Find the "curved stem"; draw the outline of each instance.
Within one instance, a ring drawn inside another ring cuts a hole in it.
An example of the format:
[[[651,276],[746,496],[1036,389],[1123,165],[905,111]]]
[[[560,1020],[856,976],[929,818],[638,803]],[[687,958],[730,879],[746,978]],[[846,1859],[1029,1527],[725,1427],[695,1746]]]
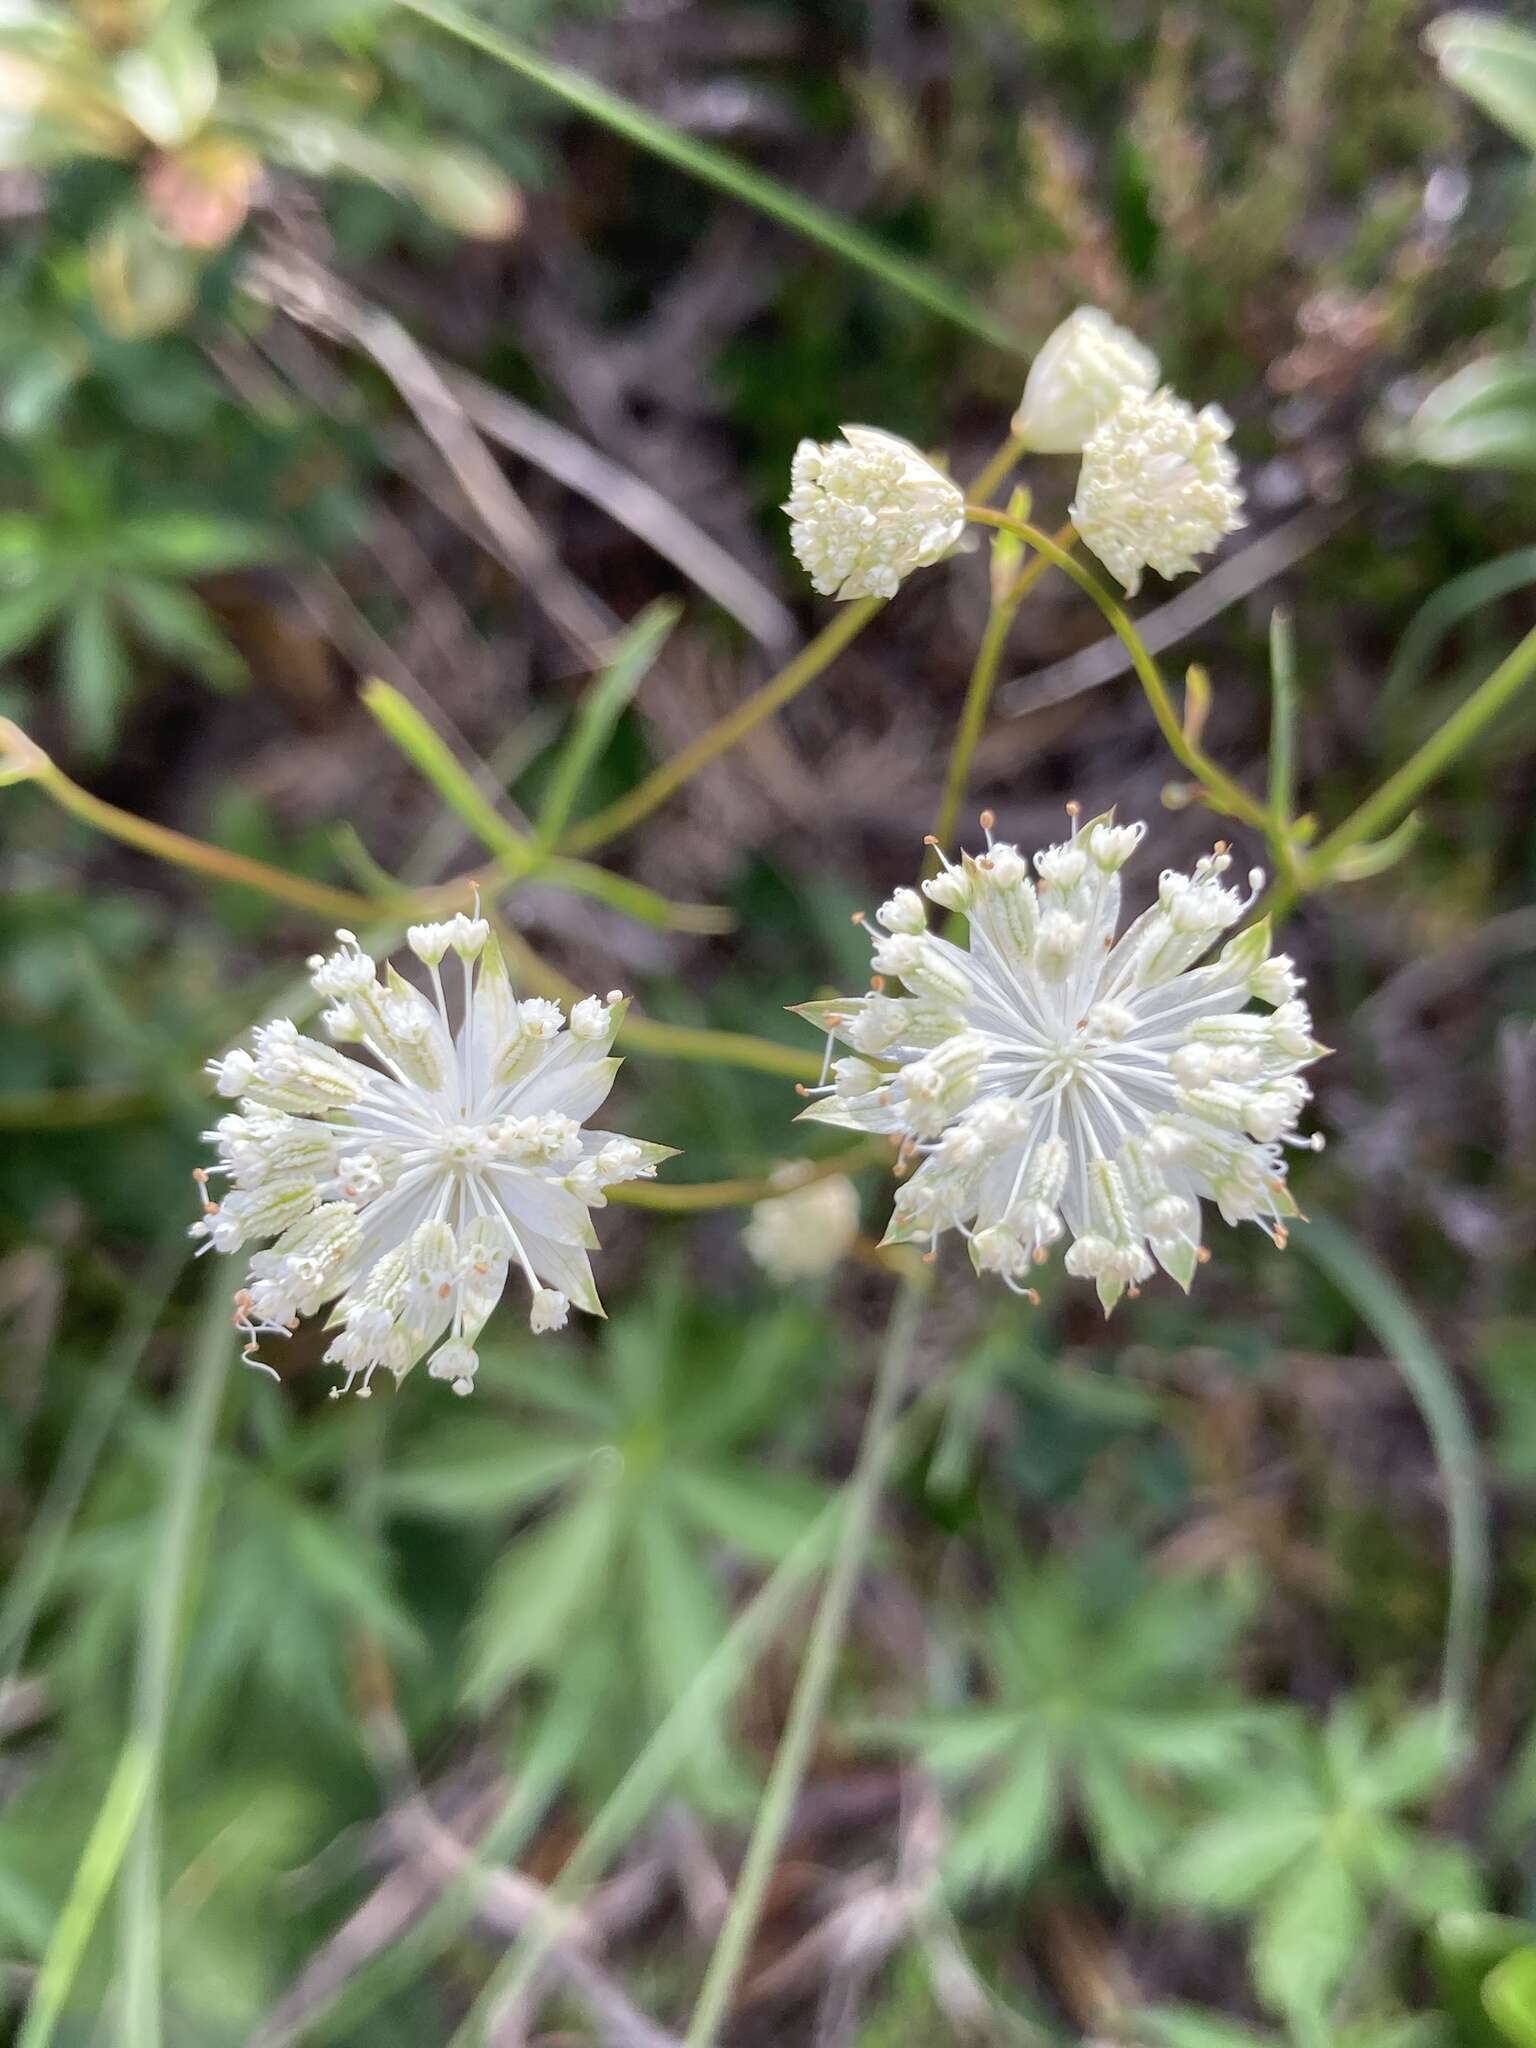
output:
[[[1250,825],[1270,841],[1274,825],[1265,806],[1248,794],[1196,745],[1188,739],[1168,688],[1134,623],[1113,596],[1065,548],[1030,523],[983,505],[967,504],[968,519],[1014,533],[1070,577],[1091,598],[1126,649],[1165,742],[1183,767],[1199,782],[1211,806]]]
[[[893,1307],[836,1550],[814,1620],[801,1672],[731,1903],[714,1948],[685,2039],[684,2048],[713,2048],[738,1982],[806,1770],[838,1660],[893,1443],[891,1426],[904,1390],[923,1300],[917,1286],[904,1280]]]
[[[787,704],[831,663],[881,608],[882,600],[865,597],[842,606],[830,622],[785,668],[673,757],[662,763],[629,792],[571,830],[562,841],[564,851],[587,854],[627,832],[657,808],[704,767],[740,742],[752,730]]]
[[[933,835],[941,846],[950,844],[964,797],[974,756],[985,724],[1009,631],[1021,603],[1052,563],[1039,553],[1001,598],[995,601],[974,663],[948,764],[942,800]],[[1076,535],[1069,521],[1054,538],[1065,550],[1070,548]]]

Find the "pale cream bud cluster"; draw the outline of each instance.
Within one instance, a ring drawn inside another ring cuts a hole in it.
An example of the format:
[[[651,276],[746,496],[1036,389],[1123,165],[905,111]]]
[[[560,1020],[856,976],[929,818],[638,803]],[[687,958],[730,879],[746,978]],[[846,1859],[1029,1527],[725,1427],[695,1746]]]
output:
[[[1085,542],[1132,596],[1137,592],[1146,566],[1168,579],[1199,568],[1198,559],[1244,523],[1236,460],[1227,444],[1232,424],[1220,407],[1208,405],[1198,412],[1166,388],[1150,394],[1128,394],[1100,424],[1086,443],[1071,519]]]
[[[783,508],[790,519],[791,547],[819,593],[841,599],[894,597],[901,581],[914,570],[931,565],[954,548],[964,530],[964,498],[959,488],[907,440],[879,429],[852,425],[841,428],[842,440],[824,444],[802,439],[793,458],[790,496]]]
[[[1202,1253],[1202,1205],[1212,1203],[1227,1224],[1253,1220],[1283,1243],[1286,1220],[1297,1213],[1287,1183],[1286,1148],[1318,1144],[1296,1132],[1310,1092],[1300,1072],[1321,1054],[1289,959],[1271,956],[1268,922],[1253,924],[1202,965],[1216,940],[1242,918],[1263,880],[1255,870],[1245,895],[1226,882],[1232,856],[1220,846],[1189,874],[1164,871],[1155,903],[1118,935],[1122,870],[1144,833],[1103,815],[1027,861],[1014,845],[994,842],[923,884],[926,897],[969,922],[965,947],[928,930],[922,897],[901,889],[879,910],[871,944],[876,985],[868,996],[808,1004],[800,1010],[852,1054],[834,1060],[805,1117],[898,1140],[904,1172],[886,1242],[927,1241],[952,1228],[968,1239],[973,1266],[1025,1294],[1030,1271],[1064,1241],[1067,1272],[1094,1281],[1105,1312],[1161,1266],[1187,1289]],[[1268,1015],[1247,1009],[1250,999],[1273,1005]]]
[[[1082,306],[1055,329],[1032,362],[1019,407],[1012,420],[1013,433],[1028,449],[1045,453],[1079,453],[1101,422],[1130,393],[1148,394],[1156,385],[1160,370],[1156,356],[1137,337],[1098,308]]]
[[[573,1306],[601,1314],[587,1254],[597,1241],[589,1216],[617,1183],[652,1176],[671,1149],[584,1127],[609,1093],[619,1062],[608,1054],[626,1006],[617,992],[575,1003],[568,1022],[555,1002],[515,996],[502,954],[484,919],[463,916],[410,928],[407,943],[428,977],[425,991],[390,967],[383,976],[352,934],[341,931],[338,951],[310,962],[329,1037],[362,1053],[349,1057],[280,1019],[256,1029],[251,1050],[235,1049],[209,1067],[219,1093],[240,1102],[209,1134],[230,1187],[192,1229],[205,1248],[229,1253],[274,1240],[251,1255],[247,1281],[236,1296],[236,1321],[249,1337],[286,1332],[331,1301],[329,1359],[363,1395],[380,1367],[400,1378],[430,1350],[429,1373],[467,1395],[478,1370],[474,1345],[515,1264],[529,1284],[532,1331],[562,1329]],[[454,1029],[442,970],[453,956],[460,1019]]]
[[[1159,360],[1136,336],[1098,308],[1082,306],[1052,331],[1032,364],[1011,426],[1017,443],[1031,452],[1081,455],[1081,468],[1070,516],[1084,542],[1133,596],[1147,567],[1168,578],[1198,569],[1199,560],[1244,523],[1237,463],[1227,444],[1232,426],[1218,406],[1196,410],[1159,381]],[[959,489],[909,442],[875,428],[849,426],[838,443],[800,442],[793,463],[788,513],[792,548],[820,593],[840,598],[893,597],[904,577],[954,551],[963,533],[966,507]]]
[[[769,1177],[776,1193],[754,1204],[742,1239],[749,1254],[768,1276],[785,1283],[818,1278],[833,1270],[846,1255],[858,1234],[860,1205],[854,1183],[844,1174],[813,1176],[814,1170],[803,1162],[781,1164]]]

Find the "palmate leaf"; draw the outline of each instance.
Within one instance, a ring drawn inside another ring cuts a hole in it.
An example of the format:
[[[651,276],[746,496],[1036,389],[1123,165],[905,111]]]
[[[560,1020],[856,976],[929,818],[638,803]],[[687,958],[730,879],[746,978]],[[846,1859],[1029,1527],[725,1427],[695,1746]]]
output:
[[[636,1523],[631,1563],[638,1595],[638,1634],[652,1726],[675,1704],[725,1632],[727,1616],[709,1573],[671,1515],[655,1501]],[[745,1788],[745,1780],[734,1766],[718,1715],[700,1721],[685,1783],[707,1808],[726,1809]]]
[[[1309,2017],[1319,2015],[1333,1993],[1337,1990],[1367,1931],[1367,1901],[1351,1872],[1337,1856],[1322,1850],[1294,1868],[1270,1896],[1256,1926],[1251,1949],[1255,1986],[1265,2002],[1277,2011]]]
[[[1320,1816],[1314,1807],[1275,1807],[1256,1797],[1252,1803],[1201,1826],[1181,1847],[1165,1874],[1167,1892],[1194,1906],[1218,1912],[1243,1909],[1262,1895],[1317,1843]]]
[[[248,672],[243,658],[225,636],[207,607],[190,592],[158,578],[120,575],[114,582],[114,595],[141,638],[166,656],[190,669],[216,689],[231,690],[246,680]]]
[[[680,1511],[712,1538],[763,1562],[775,1563],[802,1537],[827,1502],[827,1490],[806,1477],[759,1468],[747,1469],[699,1461],[680,1464],[667,1478],[668,1491]]]
[[[619,1493],[612,1483],[598,1479],[579,1489],[509,1550],[494,1567],[468,1630],[462,1692],[467,1703],[482,1709],[511,1684],[554,1654],[594,1589],[605,1583],[612,1564],[619,1521]]]
[[[382,1481],[383,1500],[394,1509],[457,1521],[510,1515],[529,1507],[563,1486],[595,1452],[592,1438],[577,1431],[534,1430],[489,1420],[453,1419],[399,1451]]]
[[[1054,1837],[1060,1819],[1057,1761],[1047,1740],[1014,1751],[1005,1772],[987,1790],[952,1836],[944,1861],[945,1882],[958,1893],[1021,1884],[1042,1861]]]
[[[130,685],[130,657],[105,589],[87,586],[74,597],[65,613],[59,648],[60,673],[70,722],[82,747],[93,756],[104,753],[109,746]]]

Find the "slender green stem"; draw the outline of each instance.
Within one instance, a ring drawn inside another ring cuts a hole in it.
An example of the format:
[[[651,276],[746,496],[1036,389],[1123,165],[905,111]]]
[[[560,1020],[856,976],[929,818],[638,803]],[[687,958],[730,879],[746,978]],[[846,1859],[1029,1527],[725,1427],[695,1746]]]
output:
[[[159,2048],[162,2041],[161,1948],[160,1795],[179,1639],[201,1505],[233,1344],[224,1286],[216,1282],[209,1295],[177,1431],[177,1451],[163,1508],[155,1563],[145,1590],[136,1669],[130,1745],[145,1757],[149,1773],[146,1792],[129,1845],[119,1897],[120,2016],[117,2038],[122,2048]]]
[[[736,1989],[809,1760],[840,1654],[851,1605],[865,1557],[892,1445],[892,1426],[901,1401],[922,1308],[922,1292],[905,1280],[894,1303],[838,1541],[813,1624],[801,1672],[733,1896],[711,1956],[683,2048],[712,2048]]]
[[[607,1189],[608,1200],[648,1209],[679,1213],[748,1206],[785,1190],[771,1173],[716,1181],[671,1183],[631,1182]],[[853,1173],[878,1163],[891,1164],[892,1155],[886,1140],[862,1139],[857,1145],[807,1166],[806,1172],[793,1183],[797,1189],[826,1178]]]
[[[587,854],[623,835],[655,810],[704,767],[740,742],[752,730],[787,704],[831,663],[881,608],[881,599],[863,598],[841,606],[829,623],[785,668],[673,757],[662,763],[629,792],[568,832],[563,843],[564,851]]]
[[[1025,451],[1025,443],[1016,436],[1012,436],[1001,444],[983,468],[967,487],[969,497],[980,504],[988,501]]]
[[[966,506],[968,519],[1016,534],[1067,575],[1091,598],[1127,651],[1165,742],[1178,760],[1199,783],[1211,806],[1250,825],[1270,840],[1272,823],[1266,807],[1251,796],[1187,737],[1170,692],[1135,625],[1119,603],[1080,562],[1042,530],[1007,513],[973,503]]]
[[[949,758],[941,803],[934,827],[934,836],[940,846],[950,845],[966,790],[973,758],[985,724],[1002,657],[1018,607],[1006,599],[992,606],[978,649]]]
[[[933,835],[941,847],[950,844],[964,799],[973,759],[985,725],[1008,635],[1021,603],[1051,564],[1045,556],[1037,555],[1002,596],[994,601],[973,667],[960,720],[950,754],[941,804]],[[1064,548],[1070,548],[1075,534],[1069,522],[1055,537]]]
[[[1408,812],[1417,796],[1474,742],[1536,671],[1536,631],[1534,627],[1421,747],[1322,842],[1306,860],[1308,876],[1325,878],[1333,862],[1344,852],[1383,833]]]
[[[1464,1728],[1472,1710],[1487,1631],[1492,1566],[1489,1512],[1476,1434],[1456,1379],[1419,1317],[1390,1274],[1346,1231],[1326,1217],[1314,1217],[1308,1228],[1296,1234],[1295,1243],[1325,1273],[1373,1331],[1395,1365],[1419,1411],[1429,1437],[1444,1491],[1447,1515],[1450,1580],[1442,1668],[1441,1703],[1449,1719]]]
[[[1278,829],[1288,828],[1295,803],[1295,736],[1297,705],[1295,638],[1290,612],[1283,607],[1275,607],[1270,622],[1270,660],[1272,703],[1268,798],[1270,811]]]

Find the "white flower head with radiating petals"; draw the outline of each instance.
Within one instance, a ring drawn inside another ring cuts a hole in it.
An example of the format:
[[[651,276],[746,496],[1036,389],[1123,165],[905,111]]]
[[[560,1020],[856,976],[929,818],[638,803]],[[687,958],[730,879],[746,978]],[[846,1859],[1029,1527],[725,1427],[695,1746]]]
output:
[[[818,1278],[833,1270],[853,1244],[859,1228],[859,1202],[854,1183],[843,1173],[814,1176],[814,1169],[804,1161],[781,1164],[769,1175],[776,1192],[754,1204],[742,1238],[748,1253],[768,1276],[785,1283]]]
[[[1100,423],[1128,392],[1149,393],[1158,381],[1159,365],[1156,356],[1133,334],[1096,307],[1080,307],[1057,327],[1039,350],[1029,370],[1020,405],[1012,421],[1012,432],[1031,450],[1044,453],[1078,453]]]
[[[1070,517],[1084,541],[1132,596],[1139,590],[1144,566],[1168,579],[1199,568],[1197,558],[1213,550],[1225,535],[1245,525],[1237,461],[1227,445],[1232,423],[1217,405],[1198,412],[1166,388],[1151,394],[1127,393],[1088,438]]]
[[[575,1003],[568,1022],[553,1001],[516,998],[501,951],[482,918],[462,916],[410,928],[408,945],[426,971],[426,991],[388,967],[383,981],[352,933],[338,932],[339,951],[309,962],[330,1038],[362,1050],[352,1058],[279,1019],[256,1029],[252,1050],[235,1049],[209,1066],[219,1093],[241,1101],[207,1136],[231,1186],[192,1228],[204,1248],[233,1253],[261,1241],[235,1305],[250,1362],[261,1334],[285,1334],[332,1301],[328,1358],[363,1395],[380,1367],[400,1378],[435,1345],[428,1372],[468,1395],[479,1363],[473,1346],[516,1266],[531,1289],[530,1326],[536,1333],[563,1327],[571,1305],[601,1315],[586,1252],[598,1242],[589,1217],[616,1183],[652,1176],[673,1149],[583,1127],[608,1094],[620,1061],[607,1055],[627,1005],[617,992]],[[449,958],[461,1016],[454,1030],[442,966]]]
[[[1255,870],[1247,896],[1226,884],[1231,855],[1221,845],[1189,874],[1164,871],[1155,903],[1118,937],[1122,869],[1144,832],[1104,814],[1028,861],[1013,844],[994,843],[923,884],[928,898],[969,921],[965,947],[928,932],[918,892],[902,889],[877,913],[872,994],[807,1004],[799,1012],[829,1032],[829,1079],[804,1114],[811,1119],[899,1140],[899,1170],[920,1161],[899,1188],[886,1242],[936,1241],[949,1228],[966,1237],[974,1266],[1028,1295],[1028,1274],[1064,1238],[1067,1272],[1094,1280],[1106,1313],[1160,1265],[1187,1289],[1201,1255],[1201,1203],[1212,1201],[1227,1224],[1253,1220],[1283,1244],[1287,1219],[1299,1214],[1287,1186],[1286,1147],[1317,1148],[1295,1128],[1311,1092],[1299,1073],[1321,1054],[1289,958],[1271,955],[1267,920],[1251,925],[1202,966],[1217,938],[1243,916],[1263,879]],[[832,1039],[852,1050],[831,1062]]]
[[[841,428],[842,440],[824,444],[802,439],[792,460],[791,495],[782,508],[790,518],[792,549],[819,593],[841,599],[893,597],[904,577],[952,552],[965,530],[964,497],[958,486],[907,440],[880,429],[851,425]]]

